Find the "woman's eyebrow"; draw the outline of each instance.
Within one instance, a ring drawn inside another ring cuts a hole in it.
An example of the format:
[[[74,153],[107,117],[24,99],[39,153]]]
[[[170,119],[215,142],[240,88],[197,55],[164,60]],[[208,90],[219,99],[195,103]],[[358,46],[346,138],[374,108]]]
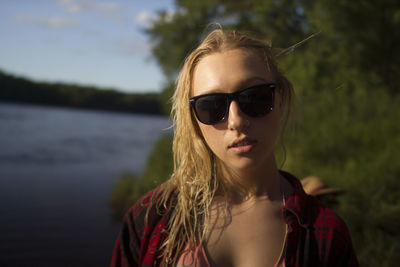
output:
[[[270,83],[274,82],[272,80],[270,81],[267,79],[261,77],[255,76],[256,77],[251,77],[240,82],[235,90],[244,89],[251,86],[257,85],[261,82],[262,83]]]

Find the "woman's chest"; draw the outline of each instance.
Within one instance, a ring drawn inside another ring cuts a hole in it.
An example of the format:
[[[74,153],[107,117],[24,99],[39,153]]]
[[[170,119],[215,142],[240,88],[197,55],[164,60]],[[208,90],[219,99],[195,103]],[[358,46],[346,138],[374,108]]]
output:
[[[286,234],[286,225],[282,219],[278,210],[271,209],[271,207],[258,207],[239,212],[232,211],[231,216],[223,216],[213,221],[213,226],[206,244],[206,250],[213,266],[274,266],[278,261],[282,255]]]

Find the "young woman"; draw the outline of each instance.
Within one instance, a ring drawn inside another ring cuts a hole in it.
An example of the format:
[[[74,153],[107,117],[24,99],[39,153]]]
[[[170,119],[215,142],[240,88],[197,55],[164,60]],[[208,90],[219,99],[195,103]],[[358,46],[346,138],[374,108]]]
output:
[[[218,29],[210,33],[205,39],[187,58],[179,76],[173,100],[172,116],[176,127],[173,146],[175,171],[167,182],[147,194],[132,207],[125,216],[122,230],[116,243],[111,266],[319,266],[358,266],[346,225],[333,212],[319,205],[315,199],[305,194],[299,181],[291,174],[278,170],[274,155],[274,147],[278,137],[282,137],[289,113],[293,90],[291,84],[279,71],[270,47],[259,41],[234,31],[226,32]]]

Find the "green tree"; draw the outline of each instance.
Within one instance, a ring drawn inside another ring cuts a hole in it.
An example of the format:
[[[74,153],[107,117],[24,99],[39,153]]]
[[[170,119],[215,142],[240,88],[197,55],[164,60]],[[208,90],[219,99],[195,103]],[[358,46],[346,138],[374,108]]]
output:
[[[164,104],[161,103],[162,99],[158,93],[124,93],[111,89],[100,89],[92,87],[58,83],[41,83],[3,73],[0,70],[0,100],[3,101],[28,103],[32,103],[41,105],[64,106],[79,108],[97,109],[127,112],[142,113],[158,115],[163,115]]]
[[[295,81],[300,83],[309,82],[307,88],[328,89],[337,87],[328,84],[333,80],[337,82],[354,84],[354,80],[364,81],[364,85],[375,86],[383,85],[390,93],[397,93],[400,83],[400,79],[397,74],[400,70],[400,53],[395,53],[400,44],[400,2],[395,0],[371,1],[321,0],[323,1],[307,0],[291,1],[287,0],[273,1],[245,0],[241,1],[227,0],[213,0],[199,1],[175,0],[176,9],[173,14],[166,11],[160,12],[156,20],[146,31],[152,40],[153,46],[153,54],[169,81],[174,80],[185,56],[192,50],[205,34],[207,25],[214,22],[220,23],[225,29],[233,28],[251,33],[262,39],[270,40],[274,47],[288,47],[315,33],[320,32],[318,37],[309,42],[308,52],[301,55],[296,55],[296,63],[291,60],[285,65],[285,69],[288,74],[298,77]],[[294,73],[299,71],[300,64],[305,68],[300,76]],[[324,82],[318,81],[322,77],[332,77]],[[310,73],[305,73],[310,66]]]
[[[305,28],[303,24],[306,22],[303,12],[300,12],[301,6],[299,1],[251,1],[247,0],[241,1],[228,0],[222,1],[212,0],[200,1],[178,0],[175,1],[176,9],[173,14],[166,11],[159,12],[158,16],[154,22],[146,31],[154,44],[152,50],[153,55],[169,80],[174,80],[181,66],[183,58],[196,46],[206,33],[206,28],[212,23],[219,23],[226,28],[233,28],[241,30],[249,31],[261,38],[267,38],[282,46],[301,40],[305,35]]]

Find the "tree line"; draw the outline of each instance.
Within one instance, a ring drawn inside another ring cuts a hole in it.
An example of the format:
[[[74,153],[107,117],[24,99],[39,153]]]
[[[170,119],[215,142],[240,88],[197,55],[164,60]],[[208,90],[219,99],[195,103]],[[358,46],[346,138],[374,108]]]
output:
[[[28,79],[14,76],[0,71],[0,101],[25,103],[56,106],[114,111],[121,112],[125,112],[140,113],[156,115],[163,115],[163,107],[159,93],[125,93],[111,89],[99,89],[95,87],[83,86],[61,83],[55,83],[35,82]]]

